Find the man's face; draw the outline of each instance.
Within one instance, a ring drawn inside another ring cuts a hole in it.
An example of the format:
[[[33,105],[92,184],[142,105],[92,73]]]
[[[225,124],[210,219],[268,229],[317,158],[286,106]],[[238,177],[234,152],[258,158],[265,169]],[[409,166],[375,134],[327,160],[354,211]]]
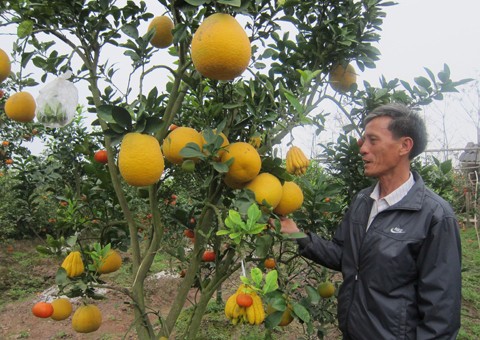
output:
[[[402,151],[402,142],[403,138],[395,139],[388,127],[391,117],[382,116],[373,119],[366,125],[363,140],[360,150],[364,164],[364,174],[369,177],[375,177],[377,178],[391,174],[395,174],[395,170],[402,159],[402,152],[404,156],[404,151]]]

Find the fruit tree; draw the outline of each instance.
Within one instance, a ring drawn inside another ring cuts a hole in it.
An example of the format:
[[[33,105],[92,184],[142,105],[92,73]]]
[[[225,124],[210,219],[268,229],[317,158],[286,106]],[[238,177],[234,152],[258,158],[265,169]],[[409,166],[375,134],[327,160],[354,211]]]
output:
[[[136,331],[140,339],[155,339],[172,333],[193,284],[202,291],[184,336],[193,340],[209,301],[224,281],[243,267],[253,268],[251,277],[243,276],[241,307],[231,299],[226,311],[229,319],[254,325],[263,324],[269,329],[297,318],[312,327],[313,304],[318,303],[317,284],[308,279],[295,282],[295,271],[310,265],[293,266],[295,256],[277,227],[269,227],[269,220],[292,213],[309,203],[317,204],[309,185],[301,176],[308,174],[309,161],[301,150],[293,149],[286,161],[279,158],[277,146],[298,126],[312,125],[321,134],[331,106],[341,110],[350,123],[339,138],[338,154],[335,144],[325,146],[330,156],[345,155],[354,163],[358,146],[351,138],[361,133],[361,122],[366,112],[382,103],[400,101],[413,106],[427,104],[463,83],[451,81],[448,65],[436,75],[429,70],[412,85],[400,80],[382,80],[379,89],[365,82],[361,88],[356,76],[366,68],[373,68],[381,53],[375,47],[385,14],[383,8],[393,3],[381,0],[302,1],[292,0],[177,0],[140,1],[32,0],[27,2],[6,0],[0,4],[0,24],[14,27],[19,37],[13,46],[2,46],[12,57],[12,72],[7,83],[12,101],[4,106],[8,117],[23,125],[33,119],[28,86],[71,71],[71,81],[88,87],[85,104],[95,134],[101,134],[106,156],[112,210],[121,211],[131,255],[132,286],[121,290],[132,302]],[[146,306],[144,284],[156,253],[168,244],[171,224],[180,219],[170,208],[180,213],[185,225],[177,230],[180,236],[186,228],[194,230],[193,245],[189,254],[177,253],[187,267],[168,315],[159,315],[161,328],[156,328],[149,315],[157,306]],[[79,232],[69,256],[57,274],[57,283],[80,284],[69,293],[92,297],[90,282],[99,276],[84,249],[102,253],[97,259],[106,257],[111,248],[88,248]],[[101,314],[95,305],[87,304],[73,314],[74,328],[79,332],[94,332],[101,325]],[[188,205],[172,204],[165,188],[172,180],[188,189]],[[305,212],[299,222],[302,227],[310,227],[314,222]],[[95,164],[85,168],[100,174],[106,166]],[[140,222],[137,211],[148,211],[148,223]],[[263,265],[266,258],[275,258],[274,270]],[[84,324],[82,314],[92,310],[91,323]],[[272,313],[265,318],[266,304],[273,306]],[[49,111],[53,120],[60,117],[59,111]],[[13,100],[17,96],[28,98],[19,104]],[[323,275],[321,270],[313,270],[310,276]],[[358,184],[355,174],[349,181]]]

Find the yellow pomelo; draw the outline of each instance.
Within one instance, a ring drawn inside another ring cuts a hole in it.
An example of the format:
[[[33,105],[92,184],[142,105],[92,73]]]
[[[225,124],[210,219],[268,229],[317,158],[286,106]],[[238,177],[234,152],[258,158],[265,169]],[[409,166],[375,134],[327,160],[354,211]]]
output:
[[[7,116],[14,121],[26,123],[26,122],[30,122],[35,118],[36,103],[34,97],[28,92],[23,91],[14,94],[7,99],[4,109]]]
[[[334,66],[329,75],[330,86],[331,85],[333,89],[339,92],[347,92],[352,85],[356,83],[356,78],[357,78],[354,67],[350,64],[348,64],[345,69],[341,64],[336,64],[338,65]]]
[[[106,257],[100,260],[101,262],[99,267],[97,270],[98,273],[103,274],[111,273],[116,271],[121,267],[122,263],[122,259],[119,253],[115,250],[111,249],[106,256]]]
[[[97,306],[90,304],[86,305],[83,305],[77,308],[72,318],[72,326],[75,331],[79,333],[88,333],[93,332],[99,329],[101,325],[102,321],[102,315],[100,310]]]
[[[218,80],[231,80],[240,75],[247,69],[251,56],[251,48],[250,41],[246,33],[242,27],[234,17],[228,14],[220,13],[216,13],[206,18],[199,26],[193,37],[191,45],[191,54],[193,63],[197,71],[207,78]]]
[[[259,174],[261,167],[261,159],[257,150],[250,144],[243,142],[236,142],[227,146],[221,158],[223,163],[233,158],[233,163],[231,164],[227,173],[228,178],[233,182],[242,183],[248,182],[255,178]]]
[[[171,45],[173,41],[173,37],[172,30],[174,28],[174,24],[172,20],[167,16],[156,16],[150,23],[148,27],[148,32],[155,27],[155,33],[150,42],[154,47],[161,48],[165,48]]]
[[[202,141],[202,137],[200,133],[194,129],[189,127],[178,127],[169,133],[163,142],[162,148],[166,159],[174,164],[180,164],[183,162],[184,158],[180,155],[180,151],[189,143],[194,143],[198,145],[201,151],[203,145]]]
[[[248,189],[254,192],[257,203],[263,204],[264,199],[268,205],[274,208],[277,206],[281,199],[282,195],[282,185],[279,179],[273,175],[268,173],[261,173],[245,186],[245,189]]]
[[[164,159],[157,139],[149,135],[137,133],[128,133],[123,138],[118,157],[118,164],[121,175],[127,183],[133,186],[147,186],[156,183],[160,178],[164,169]]]
[[[279,215],[286,215],[300,208],[303,204],[304,196],[301,188],[294,182],[288,181],[289,182],[284,182],[283,186],[282,195],[280,201],[276,207],[275,206],[274,212]]]
[[[11,70],[11,63],[9,57],[5,51],[1,49],[0,50],[0,83],[7,79],[10,74]]]
[[[68,318],[71,314],[72,312],[72,305],[70,301],[68,299],[64,298],[59,298],[52,301],[51,304],[54,310],[52,315],[51,316],[52,319],[58,321],[64,320]]]

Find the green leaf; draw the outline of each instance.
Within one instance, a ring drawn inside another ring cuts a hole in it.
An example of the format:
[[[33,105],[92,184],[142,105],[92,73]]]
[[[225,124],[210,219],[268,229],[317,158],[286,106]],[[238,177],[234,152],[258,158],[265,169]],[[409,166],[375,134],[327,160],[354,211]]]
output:
[[[28,36],[32,33],[33,29],[33,21],[29,20],[25,20],[18,25],[17,30],[17,34],[18,38],[22,39]]]
[[[116,123],[121,126],[127,129],[131,129],[132,125],[132,118],[130,114],[125,108],[117,106],[113,106],[112,109],[112,116]]]
[[[262,213],[257,204],[253,203],[249,208],[247,212],[248,219],[250,223],[255,223],[261,218],[262,214]]]
[[[312,304],[317,304],[320,300],[320,296],[316,288],[315,288],[311,286],[306,286],[306,290],[309,302]]]
[[[240,7],[241,5],[241,0],[218,0],[218,3],[222,3],[223,4],[232,6],[236,7]]]
[[[303,321],[307,324],[310,320],[310,315],[308,311],[303,305],[296,303],[294,304],[293,305],[293,310],[295,314],[296,315]]]
[[[182,149],[179,154],[183,157],[188,158],[202,158],[202,160],[205,156],[201,151],[199,147],[196,143],[190,142],[184,147]]]
[[[304,109],[302,105],[298,99],[292,94],[288,92],[284,92],[284,95],[291,105],[293,105],[297,113],[302,114],[304,113]]]
[[[242,220],[241,216],[237,211],[233,210],[229,210],[229,214],[226,220],[225,221],[226,224],[230,224],[232,228],[236,226],[239,226],[245,223]]]
[[[251,277],[254,283],[259,287],[262,281],[263,276],[262,271],[258,268],[256,267],[251,269]]]
[[[273,270],[266,274],[265,284],[263,288],[263,293],[266,294],[267,294],[278,289],[278,281],[277,283],[278,277],[278,272],[275,270]]]
[[[212,162],[213,167],[217,172],[222,173],[227,173],[229,168],[227,164],[219,162]]]
[[[221,236],[225,235],[230,234],[230,231],[228,230],[220,230],[216,232],[216,233],[217,236]]]
[[[69,280],[67,276],[67,274],[66,270],[62,267],[61,267],[56,271],[55,281],[57,285],[62,285],[66,284]]]
[[[112,105],[100,105],[97,109],[97,114],[99,118],[108,123],[115,123],[115,121],[112,115],[113,107]]]
[[[121,29],[126,35],[134,39],[137,39],[139,35],[138,30],[136,26],[129,24],[127,24],[123,26],[122,25]]]

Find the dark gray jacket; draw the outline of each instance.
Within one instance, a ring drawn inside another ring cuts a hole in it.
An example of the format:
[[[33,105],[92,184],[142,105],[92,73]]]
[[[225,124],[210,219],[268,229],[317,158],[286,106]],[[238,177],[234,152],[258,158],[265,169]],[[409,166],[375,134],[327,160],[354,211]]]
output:
[[[395,339],[455,339],[460,326],[461,290],[461,247],[458,224],[453,211],[449,204],[426,187],[421,177],[414,172],[415,184],[401,201],[377,215],[366,232],[366,228],[373,201],[370,197],[373,187],[362,190],[355,198],[331,241],[327,241],[313,234],[298,240],[300,254],[324,266],[342,272],[343,281],[338,294],[338,312],[339,326],[346,339],[384,340]]]

